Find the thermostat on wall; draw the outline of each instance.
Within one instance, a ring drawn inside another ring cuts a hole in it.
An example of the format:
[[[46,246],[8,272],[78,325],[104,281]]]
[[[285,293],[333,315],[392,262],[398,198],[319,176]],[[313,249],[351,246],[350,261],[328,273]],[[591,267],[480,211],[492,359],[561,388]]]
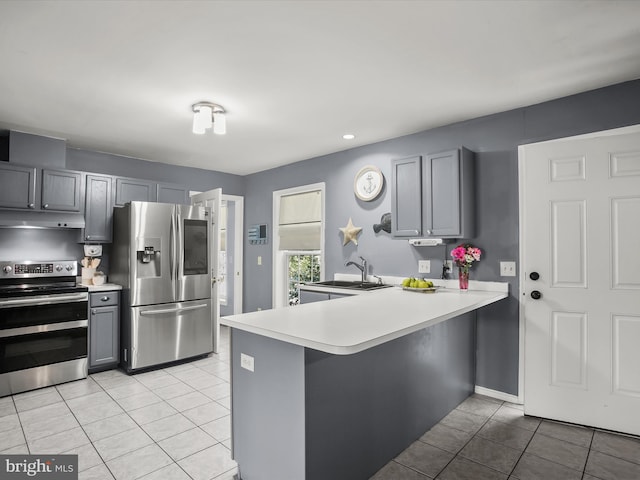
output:
[[[263,244],[267,243],[267,224],[258,224],[250,226],[248,230],[248,234],[249,244],[256,245]]]

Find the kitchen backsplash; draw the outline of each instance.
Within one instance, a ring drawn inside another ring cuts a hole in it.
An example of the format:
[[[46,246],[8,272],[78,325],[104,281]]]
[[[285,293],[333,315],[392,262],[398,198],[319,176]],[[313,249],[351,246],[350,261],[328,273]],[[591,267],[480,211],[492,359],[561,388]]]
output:
[[[54,229],[34,229],[0,228],[0,260],[58,260],[73,259],[80,260],[83,256],[83,245],[78,243],[78,230]]]

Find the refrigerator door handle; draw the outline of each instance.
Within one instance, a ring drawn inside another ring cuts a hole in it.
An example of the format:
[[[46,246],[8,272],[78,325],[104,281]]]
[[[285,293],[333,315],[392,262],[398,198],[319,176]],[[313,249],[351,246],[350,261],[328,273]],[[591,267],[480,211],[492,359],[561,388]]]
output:
[[[199,310],[197,309],[207,308],[208,304],[201,304],[197,305],[183,307],[169,308],[165,309],[147,310],[140,311],[140,315],[145,316],[149,316],[159,314],[174,313],[178,313],[186,311]]]
[[[175,299],[179,300],[179,293],[177,289],[178,265],[177,267],[178,255],[177,250],[179,246],[177,239],[179,224],[178,226],[179,220],[177,209],[174,207],[170,225],[170,268],[171,284]]]

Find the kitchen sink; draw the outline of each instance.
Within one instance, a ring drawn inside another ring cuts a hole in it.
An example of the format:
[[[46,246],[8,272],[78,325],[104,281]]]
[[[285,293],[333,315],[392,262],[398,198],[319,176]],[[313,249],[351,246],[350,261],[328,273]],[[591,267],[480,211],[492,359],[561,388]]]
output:
[[[319,282],[307,284],[314,286],[320,286],[342,288],[358,290],[372,290],[384,288],[391,287],[391,285],[387,285],[371,282],[352,281],[334,280]]]

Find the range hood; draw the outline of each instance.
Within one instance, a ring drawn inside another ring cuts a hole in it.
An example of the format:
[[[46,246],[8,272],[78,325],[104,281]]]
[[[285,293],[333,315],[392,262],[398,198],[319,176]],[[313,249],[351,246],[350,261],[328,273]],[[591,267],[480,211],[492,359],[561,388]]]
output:
[[[83,214],[79,213],[54,212],[34,211],[10,211],[2,210],[0,213],[0,227],[9,228],[63,228],[80,229],[85,228],[85,220]]]

